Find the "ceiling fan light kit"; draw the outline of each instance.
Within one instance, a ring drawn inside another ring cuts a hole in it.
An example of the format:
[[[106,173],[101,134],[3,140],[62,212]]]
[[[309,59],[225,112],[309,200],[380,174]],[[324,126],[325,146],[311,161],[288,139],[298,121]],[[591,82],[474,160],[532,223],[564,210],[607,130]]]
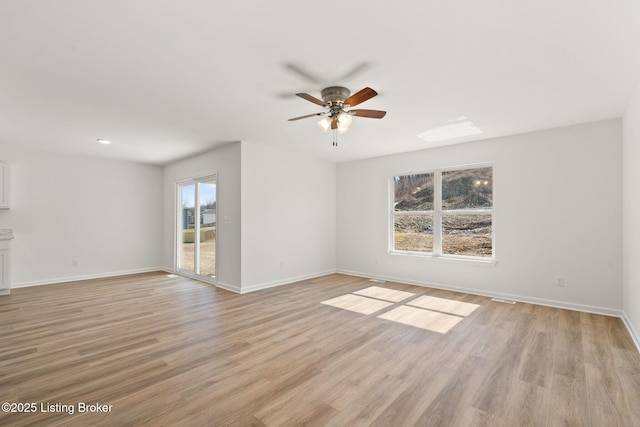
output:
[[[327,132],[330,127],[333,131],[334,137],[333,145],[337,147],[337,133],[342,134],[348,131],[354,116],[381,119],[386,115],[386,111],[357,109],[353,110],[349,109],[377,95],[377,92],[370,88],[366,87],[352,95],[347,88],[339,86],[330,86],[321,91],[322,100],[306,93],[297,93],[296,95],[308,101],[328,109],[324,112],[311,114],[288,119],[294,121],[306,118],[318,116],[325,116],[316,123],[323,131]]]

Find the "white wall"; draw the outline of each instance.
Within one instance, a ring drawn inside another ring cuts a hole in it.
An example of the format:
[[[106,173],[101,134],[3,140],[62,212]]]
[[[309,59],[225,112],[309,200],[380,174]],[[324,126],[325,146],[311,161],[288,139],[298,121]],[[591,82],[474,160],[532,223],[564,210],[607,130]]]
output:
[[[241,288],[241,192],[241,143],[237,142],[209,152],[173,163],[164,167],[164,221],[162,227],[157,230],[163,230],[163,266],[170,271],[174,271],[175,264],[176,183],[182,180],[205,176],[217,172],[218,195],[217,202],[217,250],[216,254],[217,262],[216,280],[220,286],[239,292]]]
[[[624,260],[623,265],[623,295],[625,319],[634,336],[637,345],[640,350],[640,190],[640,87],[638,87],[630,102],[623,118],[623,228],[624,232],[623,243]]]
[[[217,172],[218,182],[217,214],[218,218],[217,279],[220,286],[241,292],[282,284],[335,271],[335,164],[310,157],[250,143],[238,142],[164,167],[30,151],[8,144],[0,144],[0,158],[12,166],[13,210],[0,212],[0,228],[12,228],[14,232],[12,268],[14,287],[161,269],[174,270],[175,242],[175,200],[176,182]],[[79,261],[79,267],[72,267],[73,258]]]
[[[336,167],[334,163],[256,143],[242,141],[242,291],[244,292],[335,272],[336,180]]]
[[[621,120],[610,120],[434,149],[339,164],[337,168],[337,247],[338,271],[490,295],[507,296],[521,300],[615,314],[619,314],[622,307]],[[429,258],[388,254],[388,182],[390,174],[476,163],[494,162],[495,236],[496,266]],[[554,276],[565,276],[566,287],[554,286]]]
[[[162,226],[162,192],[158,184],[162,178],[161,167],[133,163],[80,157],[27,150],[12,144],[0,144],[0,159],[11,165],[12,183],[12,210],[0,212],[0,228],[13,228],[15,237],[12,243],[12,283],[14,287],[153,270],[158,269],[161,264],[161,239],[159,231]],[[78,259],[78,267],[72,266],[72,259]]]

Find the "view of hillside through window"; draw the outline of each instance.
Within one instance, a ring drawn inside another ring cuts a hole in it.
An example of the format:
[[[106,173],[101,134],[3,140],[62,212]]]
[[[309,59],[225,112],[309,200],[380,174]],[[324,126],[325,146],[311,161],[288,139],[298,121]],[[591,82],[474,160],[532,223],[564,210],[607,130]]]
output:
[[[493,253],[492,228],[493,224],[493,167],[481,167],[393,176],[394,193],[392,217],[393,227],[393,250],[397,251],[446,255],[485,257],[492,257]]]
[[[424,173],[424,174],[406,175],[394,177],[394,212],[403,214],[394,215],[393,221],[394,233],[394,250],[433,253],[434,187],[434,173]]]

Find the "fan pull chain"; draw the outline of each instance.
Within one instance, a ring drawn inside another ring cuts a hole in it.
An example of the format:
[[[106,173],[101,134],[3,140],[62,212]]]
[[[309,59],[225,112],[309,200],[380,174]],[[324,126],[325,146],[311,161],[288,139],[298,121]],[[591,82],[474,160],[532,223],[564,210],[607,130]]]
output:
[[[338,133],[337,129],[333,129],[333,146],[336,147],[338,146],[338,140],[337,142],[338,137]]]

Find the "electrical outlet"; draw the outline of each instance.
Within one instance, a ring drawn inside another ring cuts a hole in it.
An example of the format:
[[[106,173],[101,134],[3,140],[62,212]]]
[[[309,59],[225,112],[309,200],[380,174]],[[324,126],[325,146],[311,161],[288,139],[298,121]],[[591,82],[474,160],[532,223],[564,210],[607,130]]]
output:
[[[77,259],[73,259],[72,262],[72,266],[74,267],[78,267],[79,265],[79,260]]]
[[[564,287],[565,285],[565,280],[564,276],[556,276],[555,279],[555,285],[559,287]]]

